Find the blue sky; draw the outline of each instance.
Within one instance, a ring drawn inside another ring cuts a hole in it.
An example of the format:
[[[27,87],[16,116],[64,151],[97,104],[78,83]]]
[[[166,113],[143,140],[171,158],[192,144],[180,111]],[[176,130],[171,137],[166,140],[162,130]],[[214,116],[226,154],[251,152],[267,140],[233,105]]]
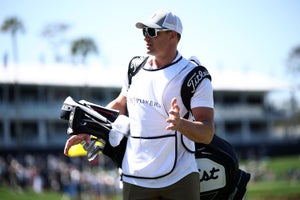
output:
[[[26,63],[38,62],[43,59],[46,63],[53,62],[53,54],[49,42],[40,35],[45,25],[52,23],[65,23],[70,24],[71,28],[64,36],[68,41],[84,36],[92,37],[98,46],[100,53],[98,57],[93,56],[89,59],[89,63],[98,64],[110,68],[127,66],[129,59],[136,55],[143,55],[145,51],[143,37],[141,31],[135,28],[135,24],[138,20],[148,18],[156,9],[167,9],[173,11],[181,18],[183,25],[182,39],[178,47],[180,52],[187,57],[194,55],[198,57],[206,67],[221,70],[233,70],[256,71],[275,76],[282,76],[285,72],[286,60],[289,53],[295,46],[300,45],[300,1],[296,0],[214,0],[207,1],[201,0],[187,0],[183,1],[167,0],[154,0],[150,1],[132,0],[120,1],[114,0],[108,1],[92,0],[0,0],[1,9],[0,14],[0,24],[8,17],[16,16],[22,20],[27,32],[18,35],[19,51],[19,62]],[[10,38],[8,34],[0,34],[0,46],[1,64],[4,52],[8,52],[12,60]],[[64,55],[69,53],[62,50]]]

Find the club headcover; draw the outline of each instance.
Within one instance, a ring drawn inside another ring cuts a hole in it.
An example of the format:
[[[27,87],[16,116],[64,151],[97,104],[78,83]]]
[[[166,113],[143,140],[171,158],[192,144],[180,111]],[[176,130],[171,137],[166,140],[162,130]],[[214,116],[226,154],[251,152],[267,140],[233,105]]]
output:
[[[61,109],[61,113],[60,118],[69,121],[68,125],[69,125],[67,133],[70,135],[74,135],[82,133],[86,133],[97,137],[102,139],[106,141],[108,140],[108,135],[112,127],[112,122],[115,121],[119,114],[118,111],[105,108],[99,105],[94,104],[84,100],[78,102],[69,97],[68,96],[65,100]]]

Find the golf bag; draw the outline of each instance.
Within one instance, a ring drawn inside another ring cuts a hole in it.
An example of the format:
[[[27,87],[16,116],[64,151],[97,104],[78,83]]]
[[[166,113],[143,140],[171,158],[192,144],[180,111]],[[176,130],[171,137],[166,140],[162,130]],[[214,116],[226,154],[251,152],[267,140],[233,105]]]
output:
[[[241,200],[245,194],[247,185],[250,179],[250,174],[240,169],[239,168],[239,162],[235,151],[231,144],[225,140],[215,135],[212,140],[210,144],[195,143],[196,150],[195,155],[196,160],[199,172],[200,172],[200,188],[201,200]]]

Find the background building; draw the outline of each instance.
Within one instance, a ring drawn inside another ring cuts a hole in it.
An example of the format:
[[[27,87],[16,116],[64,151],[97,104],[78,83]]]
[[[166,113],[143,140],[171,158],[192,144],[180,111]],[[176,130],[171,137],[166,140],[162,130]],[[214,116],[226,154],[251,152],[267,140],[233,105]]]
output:
[[[98,67],[63,65],[39,65],[23,66],[19,65],[11,68],[2,67],[0,74],[0,149],[2,153],[9,152],[41,152],[41,151],[62,153],[65,142],[69,136],[66,134],[67,122],[60,119],[60,110],[65,98],[70,96],[78,100],[84,99],[104,106],[119,94],[123,78],[127,70],[109,70]],[[256,154],[264,154],[262,155],[291,153],[299,151],[295,146],[300,143],[297,132],[290,134],[287,127],[288,119],[285,113],[274,106],[267,98],[269,93],[275,90],[282,90],[286,89],[283,83],[256,74],[240,73],[227,74],[223,72],[211,72],[214,89],[216,133],[234,145],[241,155]]]

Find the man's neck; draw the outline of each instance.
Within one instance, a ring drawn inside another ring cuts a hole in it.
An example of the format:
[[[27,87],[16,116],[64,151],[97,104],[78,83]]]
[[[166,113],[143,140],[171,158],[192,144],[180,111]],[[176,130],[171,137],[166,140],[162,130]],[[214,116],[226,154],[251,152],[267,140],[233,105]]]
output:
[[[153,56],[150,62],[150,66],[151,65],[153,69],[158,69],[168,65],[172,63],[176,57],[178,53],[177,50],[175,53],[167,55],[168,56]]]

